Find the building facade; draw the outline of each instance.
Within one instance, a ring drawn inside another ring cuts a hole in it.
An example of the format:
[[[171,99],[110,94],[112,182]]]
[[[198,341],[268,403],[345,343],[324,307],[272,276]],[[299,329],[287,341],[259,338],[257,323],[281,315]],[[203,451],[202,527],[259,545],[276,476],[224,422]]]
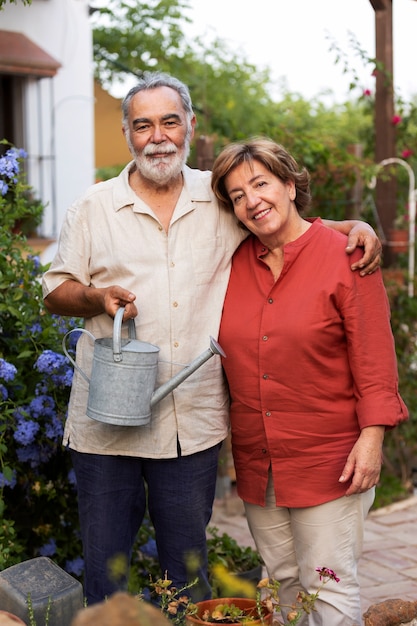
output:
[[[38,233],[41,237],[54,238],[58,235],[66,210],[72,201],[94,182],[95,163],[94,150],[94,96],[92,34],[89,18],[88,0],[32,0],[31,5],[6,3],[0,13],[0,136],[28,153],[27,166],[28,182],[45,206],[44,219]]]

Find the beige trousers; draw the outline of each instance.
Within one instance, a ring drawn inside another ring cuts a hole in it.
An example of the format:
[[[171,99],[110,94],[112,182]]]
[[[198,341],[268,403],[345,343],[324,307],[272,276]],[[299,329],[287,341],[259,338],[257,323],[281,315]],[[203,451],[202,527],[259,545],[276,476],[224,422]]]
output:
[[[247,521],[258,550],[263,558],[269,577],[280,581],[280,604],[292,605],[300,589],[313,593],[317,591],[320,581],[316,568],[326,567],[333,570],[340,581],[329,580],[320,591],[315,610],[298,623],[302,626],[360,626],[363,622],[361,613],[360,594],[357,572],[357,566],[362,550],[365,519],[374,500],[375,490],[371,489],[365,493],[341,498],[318,506],[302,508],[292,508],[276,507],[272,480],[270,476],[265,507],[245,503]],[[283,615],[287,615],[288,609],[282,608]]]

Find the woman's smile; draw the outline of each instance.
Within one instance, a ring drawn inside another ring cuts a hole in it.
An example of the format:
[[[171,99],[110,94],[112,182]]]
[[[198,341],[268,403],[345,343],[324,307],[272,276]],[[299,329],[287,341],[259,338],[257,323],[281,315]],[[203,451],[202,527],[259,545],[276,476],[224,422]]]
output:
[[[266,216],[266,215],[270,213],[271,209],[272,208],[268,208],[261,211],[254,215],[252,219],[257,220],[259,220]]]

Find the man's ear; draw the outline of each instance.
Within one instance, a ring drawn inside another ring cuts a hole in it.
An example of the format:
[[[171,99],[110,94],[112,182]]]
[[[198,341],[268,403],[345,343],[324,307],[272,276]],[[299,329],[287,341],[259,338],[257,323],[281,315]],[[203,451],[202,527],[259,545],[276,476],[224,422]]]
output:
[[[191,129],[192,129],[191,133],[190,140],[194,137],[194,133],[197,122],[197,120],[195,114],[194,114],[191,120]]]

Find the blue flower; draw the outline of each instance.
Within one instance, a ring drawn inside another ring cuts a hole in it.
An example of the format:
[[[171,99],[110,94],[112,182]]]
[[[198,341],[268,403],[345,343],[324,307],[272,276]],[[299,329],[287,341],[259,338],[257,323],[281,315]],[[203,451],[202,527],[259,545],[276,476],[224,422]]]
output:
[[[38,551],[41,556],[52,556],[57,553],[57,548],[55,539],[52,538],[51,537],[47,543],[40,547]]]
[[[36,435],[40,429],[40,425],[36,422],[31,420],[19,420],[18,424],[13,436],[16,441],[22,445],[26,446],[34,442]]]
[[[53,398],[48,395],[44,394],[35,397],[31,401],[29,405],[28,409],[30,416],[36,419],[40,417],[52,417],[56,415],[55,406],[55,402]]]
[[[57,441],[61,439],[64,431],[63,425],[61,420],[55,415],[53,415],[50,422],[45,425],[45,433],[48,438],[54,441]]]
[[[73,485],[76,486],[77,483],[76,478],[75,472],[73,468],[71,468],[68,473],[68,482]]]
[[[8,150],[4,155],[0,157],[0,175],[7,179],[9,183],[10,182],[17,183],[17,173],[18,175],[20,170],[19,159],[24,158],[28,155],[23,150],[19,150],[13,147]],[[3,196],[7,193],[8,187],[7,183],[3,182],[1,188],[1,192]]]
[[[40,334],[42,331],[42,327],[40,323],[39,322],[35,322],[31,327],[29,327],[28,331],[30,335]]]
[[[46,462],[50,459],[51,455],[51,451],[35,443],[33,443],[24,447],[20,447],[16,448],[16,453],[18,461],[22,463],[29,463],[30,467],[34,469],[38,468],[41,464]]]
[[[9,395],[7,388],[2,384],[0,382],[0,398],[4,401],[6,401],[8,399]]]
[[[82,557],[75,557],[77,558],[71,560],[67,560],[65,564],[65,569],[68,573],[73,574],[77,575],[75,576],[79,576],[83,573],[84,567],[84,561]]]
[[[13,381],[17,373],[17,370],[15,366],[9,363],[2,358],[0,358],[0,378],[2,378],[7,382]]]
[[[16,470],[12,470],[12,476],[9,480],[4,476],[3,472],[0,472],[0,488],[7,486],[11,488],[14,488],[16,484]]]
[[[73,374],[73,370],[69,365],[65,356],[48,349],[43,352],[38,358],[33,367],[41,373],[47,374],[50,376],[51,380],[54,385],[67,387],[71,386]]]
[[[30,253],[27,257],[28,262],[29,261],[32,261],[34,268],[35,271],[37,271],[41,268],[41,264],[40,257],[37,255],[30,255]]]
[[[5,196],[7,194],[8,190],[8,184],[0,179],[0,192],[2,196]]]
[[[140,545],[140,550],[144,555],[158,559],[158,554],[155,539],[151,538],[149,538],[147,542],[141,546]]]

